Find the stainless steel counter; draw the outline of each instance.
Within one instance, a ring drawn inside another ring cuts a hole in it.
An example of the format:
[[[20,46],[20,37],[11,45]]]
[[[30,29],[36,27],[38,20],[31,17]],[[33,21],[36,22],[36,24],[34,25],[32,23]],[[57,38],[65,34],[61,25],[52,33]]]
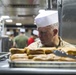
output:
[[[68,74],[76,75],[76,69],[63,69],[59,68],[61,69],[57,68],[11,68],[9,67],[8,60],[4,60],[6,61],[0,61],[0,74],[37,74],[41,75],[42,74],[47,74],[45,75],[50,74],[56,74],[54,75],[59,74],[65,74],[63,75]]]

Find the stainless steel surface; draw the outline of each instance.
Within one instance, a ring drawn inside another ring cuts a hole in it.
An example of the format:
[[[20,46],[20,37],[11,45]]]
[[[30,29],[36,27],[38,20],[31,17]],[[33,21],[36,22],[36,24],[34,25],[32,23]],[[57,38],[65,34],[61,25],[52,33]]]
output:
[[[63,73],[64,75],[67,74],[76,75],[76,69],[70,68],[69,69],[67,68],[68,69],[62,68],[10,68],[8,64],[8,58],[7,60],[0,62],[0,74],[32,74],[30,75],[35,74],[39,75],[37,74],[41,75],[42,73],[43,75],[47,74],[45,75],[50,74],[56,74],[54,75],[58,74],[62,75]]]
[[[10,52],[0,52],[0,61],[7,60],[5,59],[9,58]]]
[[[60,28],[61,36],[65,41],[66,41],[76,45],[76,0],[58,0],[59,2],[62,1],[62,6],[61,4],[62,8],[61,6],[62,10],[59,12],[62,12],[62,15],[60,16],[62,20],[61,22],[63,23],[60,24],[61,28],[60,26],[61,30]]]
[[[2,39],[0,37],[0,52],[2,52]]]
[[[67,68],[72,69],[76,69],[76,62],[67,61],[69,62],[63,61],[10,61],[9,59],[8,63],[9,61],[9,67],[14,68],[65,68],[66,69]]]
[[[9,48],[8,41],[9,38],[7,36],[4,36],[0,37],[1,44],[0,42],[1,46],[1,52],[9,52]]]
[[[40,68],[42,69],[38,68],[10,68],[12,69],[8,68],[0,68],[0,74],[28,74],[33,75],[31,74],[42,75],[50,75],[50,74],[54,75],[52,74],[57,75],[58,74],[62,75],[65,74],[63,75],[68,74],[71,75],[69,74],[73,75],[76,75],[76,69],[55,69],[49,68],[51,69],[47,68]]]
[[[47,8],[46,5],[47,5],[46,0],[0,0],[0,16],[5,15],[11,16],[10,17],[14,20],[12,21],[14,22],[10,23],[5,22],[5,24],[11,25],[11,24],[15,25],[16,22],[20,22],[24,25],[25,24],[34,24],[34,18],[38,13],[39,9],[43,9]]]

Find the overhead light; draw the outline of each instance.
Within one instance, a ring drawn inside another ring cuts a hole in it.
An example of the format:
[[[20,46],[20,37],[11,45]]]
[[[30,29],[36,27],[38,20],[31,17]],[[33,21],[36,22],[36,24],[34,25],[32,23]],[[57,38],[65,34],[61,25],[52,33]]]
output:
[[[8,16],[1,16],[0,20],[7,19],[11,18]]]
[[[3,18],[11,18],[8,16],[0,16]]]
[[[9,19],[4,21],[8,22],[13,22],[13,20]]]
[[[23,24],[21,23],[16,23],[17,26],[18,24],[18,26]]]

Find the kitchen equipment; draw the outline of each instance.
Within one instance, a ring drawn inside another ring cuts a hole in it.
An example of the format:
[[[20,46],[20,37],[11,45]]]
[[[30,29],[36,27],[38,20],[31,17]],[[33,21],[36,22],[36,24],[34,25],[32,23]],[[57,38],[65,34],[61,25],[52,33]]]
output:
[[[73,69],[71,68],[76,69],[76,62],[72,62],[71,60],[71,62],[63,61],[12,61],[8,60],[9,66],[11,68],[56,68],[54,69],[59,68],[66,68]]]
[[[54,50],[53,53],[58,56],[65,57],[69,57],[75,59],[76,59],[76,56],[71,55],[67,54],[64,52],[60,50]]]
[[[10,54],[10,52],[0,52],[0,61],[4,60],[8,58]]]

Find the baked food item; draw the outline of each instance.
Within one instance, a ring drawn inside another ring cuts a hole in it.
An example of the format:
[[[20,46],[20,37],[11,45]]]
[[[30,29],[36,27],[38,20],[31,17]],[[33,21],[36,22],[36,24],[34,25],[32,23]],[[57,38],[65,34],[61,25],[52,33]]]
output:
[[[52,53],[53,54],[48,54],[40,55],[33,57],[33,60],[36,61],[68,61],[73,62],[71,61],[76,61],[76,59],[70,58],[68,57],[64,57],[58,56]]]
[[[32,60],[37,61],[46,61],[47,55],[45,54],[41,55],[39,55],[33,58]]]
[[[36,61],[53,61],[55,56],[54,54],[42,54],[44,55],[39,55],[34,57],[33,60]]]
[[[20,54],[25,53],[25,49],[14,48],[10,48],[9,50],[11,53],[12,54],[22,53]]]
[[[58,61],[61,57],[56,55],[52,53],[53,54],[48,54],[47,57],[47,61]]]
[[[39,49],[43,49],[45,53],[46,54],[48,54],[52,53],[53,50],[56,50],[56,47],[43,47]]]
[[[41,48],[35,48],[33,49],[29,48],[27,49],[27,53],[28,55],[39,54],[48,54],[52,53],[53,50],[56,50],[56,47],[43,47]]]
[[[37,48],[33,49],[28,49],[27,52],[28,55],[39,54],[45,54],[44,50],[40,48]]]
[[[28,58],[31,59],[32,59],[38,55],[28,55]]]
[[[35,54],[33,55],[28,55],[28,59],[33,59],[35,57],[45,55],[47,54]]]
[[[54,53],[53,55],[53,50],[57,50],[55,49],[60,50],[66,52],[67,54],[76,55],[76,48],[71,48],[65,47],[67,48],[61,47],[58,48],[54,47],[45,47],[32,49],[27,47],[23,48],[25,49],[13,48],[11,48],[10,51],[11,52],[10,59],[12,61],[29,61],[27,60],[32,61],[32,60],[35,61],[72,61],[70,62],[75,61],[76,61],[76,59],[71,58],[67,57],[63,57],[55,55]]]
[[[58,60],[61,61],[65,61],[76,62],[76,59],[71,58],[67,57],[62,57]]]
[[[28,52],[26,51],[30,49],[27,47],[24,48],[24,53],[26,53]]]
[[[76,48],[64,47],[66,48],[57,48],[60,49],[62,51],[66,52],[67,54],[76,56]]]
[[[27,54],[14,54],[9,56],[11,57],[9,58],[11,61],[18,60],[28,60],[28,58]]]

